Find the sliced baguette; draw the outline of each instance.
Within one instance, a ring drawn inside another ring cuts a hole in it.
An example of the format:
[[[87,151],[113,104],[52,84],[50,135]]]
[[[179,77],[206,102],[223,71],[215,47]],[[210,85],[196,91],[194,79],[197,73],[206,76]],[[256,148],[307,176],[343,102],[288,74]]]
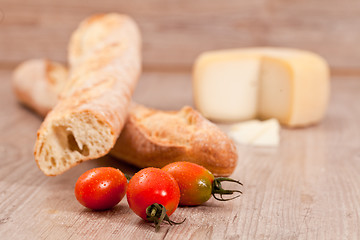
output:
[[[137,27],[133,20],[125,15],[113,14],[96,15],[84,20],[73,34],[69,44],[70,76],[60,95],[59,101],[52,111],[47,115],[38,132],[34,153],[37,164],[46,175],[58,175],[83,161],[100,157],[108,153],[114,145],[125,123],[131,96],[141,71],[140,48],[140,35]]]
[[[216,126],[210,123],[197,112],[189,107],[184,107],[180,112],[164,112],[147,108],[141,105],[133,104],[129,113],[127,121],[115,145],[110,154],[131,164],[140,167],[154,166],[161,167],[171,162],[178,161],[190,161],[204,166],[209,169],[217,176],[227,176],[231,174],[236,166],[237,158],[237,154],[234,145],[229,138],[222,133]],[[32,70],[29,66],[29,74],[23,74],[24,78],[14,81],[15,90],[22,87],[17,83],[25,83],[29,86],[29,82],[36,81],[43,81],[45,85],[52,83],[44,78],[38,79],[32,79],[25,76],[42,76],[46,73],[31,73],[31,71],[43,71],[47,68],[35,68]],[[35,102],[30,97],[21,102],[39,113],[41,116],[42,112],[36,110],[40,107],[43,108],[42,102]],[[40,91],[35,89],[27,89],[24,94],[32,96],[35,92]],[[60,88],[50,88],[54,91],[51,93],[58,96],[59,92],[55,90]],[[65,82],[66,78],[59,78],[57,82],[61,81]],[[32,61],[28,61],[19,66],[25,66]],[[52,74],[46,74],[47,77]]]

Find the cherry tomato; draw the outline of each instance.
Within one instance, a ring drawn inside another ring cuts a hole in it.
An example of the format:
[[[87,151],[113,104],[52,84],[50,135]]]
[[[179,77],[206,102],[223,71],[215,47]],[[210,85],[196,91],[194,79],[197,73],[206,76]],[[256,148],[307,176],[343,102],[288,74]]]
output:
[[[124,196],[126,192],[127,186],[127,180],[124,174],[120,170],[110,167],[101,167],[89,170],[80,176],[77,181],[75,187],[75,195],[78,201],[84,206],[91,209],[96,210],[103,210],[112,208],[120,202]]]
[[[155,222],[157,230],[162,220],[165,220],[172,224],[173,222],[168,218],[176,209],[179,203],[180,197],[180,191],[177,183],[173,177],[168,173],[157,168],[145,168],[136,173],[129,182],[127,192],[127,200],[130,208],[140,217],[145,220]],[[165,212],[166,210],[166,215],[161,215]]]
[[[221,182],[226,181],[234,182],[241,185],[243,184],[238,181],[230,178],[215,178],[212,173],[205,168],[201,166],[194,163],[186,162],[176,162],[166,165],[161,169],[169,173],[174,177],[178,184],[180,189],[180,205],[185,205],[189,206],[194,205],[199,205],[209,200],[213,194],[215,199],[222,201],[232,200],[240,195],[242,192],[238,190],[226,190],[221,187]],[[224,200],[223,195],[230,195],[236,192],[240,194],[239,195],[231,198],[225,199]],[[220,194],[220,198],[217,197],[216,194]]]

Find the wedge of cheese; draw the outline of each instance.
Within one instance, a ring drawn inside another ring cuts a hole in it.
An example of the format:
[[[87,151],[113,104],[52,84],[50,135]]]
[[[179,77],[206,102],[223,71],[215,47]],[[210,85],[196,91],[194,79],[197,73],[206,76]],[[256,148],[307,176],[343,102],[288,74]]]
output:
[[[212,120],[226,122],[247,120],[257,118],[263,119],[276,118],[281,124],[294,127],[310,125],[319,122],[324,116],[328,102],[330,87],[328,65],[324,59],[313,53],[301,50],[281,48],[264,48],[250,48],[209,52],[204,53],[197,59],[194,67],[193,80],[194,101],[197,108],[204,116]]]

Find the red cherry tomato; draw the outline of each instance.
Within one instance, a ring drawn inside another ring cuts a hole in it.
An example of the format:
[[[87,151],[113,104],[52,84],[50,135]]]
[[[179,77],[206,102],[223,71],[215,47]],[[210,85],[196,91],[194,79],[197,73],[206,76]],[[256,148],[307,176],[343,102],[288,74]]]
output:
[[[161,222],[161,216],[164,212],[166,208],[166,215],[163,219],[171,223],[175,223],[168,218],[176,209],[179,203],[180,195],[180,191],[177,183],[173,177],[168,173],[157,168],[145,168],[136,173],[129,182],[127,192],[127,200],[130,208],[140,217],[145,220],[155,222],[158,230],[159,225]]]
[[[226,199],[223,198],[223,195],[230,195],[236,192],[241,194],[242,192],[238,190],[226,190],[221,187],[221,182],[226,181],[234,182],[238,184],[242,185],[239,181],[229,178],[214,178],[213,174],[205,168],[201,166],[194,163],[186,162],[176,162],[166,165],[161,169],[169,173],[174,177],[178,184],[180,189],[180,205],[199,205],[209,200],[213,194],[215,199],[223,201],[231,200],[241,195]],[[216,194],[220,194],[220,198],[217,197]]]
[[[120,170],[110,167],[101,167],[99,168],[95,168],[88,171],[81,175],[78,179],[75,186],[75,195],[78,201],[84,206],[91,209],[96,210],[103,210],[112,208],[120,202],[124,196],[126,192],[127,184],[127,180],[124,174]]]

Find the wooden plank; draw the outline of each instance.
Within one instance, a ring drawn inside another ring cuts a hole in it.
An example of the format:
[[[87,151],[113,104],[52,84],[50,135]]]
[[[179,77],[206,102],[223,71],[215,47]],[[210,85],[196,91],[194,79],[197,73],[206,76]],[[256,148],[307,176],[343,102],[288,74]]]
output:
[[[14,0],[0,0],[0,7],[4,16],[0,26],[0,66],[14,66],[25,59],[37,57],[46,57],[60,61],[66,61],[66,47],[70,35],[81,19],[96,12],[104,12],[115,11],[130,14],[139,24],[143,34],[144,42],[144,62],[146,70],[189,71],[196,57],[203,51],[216,49],[271,45],[301,48],[313,51],[325,57],[337,72],[358,73],[360,68],[360,50],[357,46],[360,39],[358,28],[360,24],[360,2],[356,0],[348,0],[345,5],[342,0],[313,0],[303,1],[267,0],[239,1],[235,0],[219,1],[198,0],[194,1],[178,1],[150,0],[145,2],[138,0],[127,1],[123,0],[116,1],[108,0],[99,1],[91,0],[85,2],[68,0],[57,1],[34,0],[30,1]]]
[[[79,175],[88,169],[100,166],[115,166],[130,174],[138,170],[109,157],[85,162],[60,176],[54,177],[45,177],[37,167],[32,157],[33,145],[41,120],[26,109],[17,104],[11,90],[10,77],[11,71],[0,71],[0,132],[0,235],[2,239],[115,239],[356,239],[360,239],[360,126],[358,122],[360,115],[359,101],[360,83],[359,78],[345,78],[333,80],[330,108],[324,121],[316,126],[300,129],[281,129],[281,145],[276,149],[242,146],[238,145],[239,161],[233,177],[239,179],[245,184],[243,197],[229,202],[218,202],[213,199],[201,206],[195,207],[180,207],[171,218],[177,221],[187,218],[184,224],[171,227],[165,224],[157,234],[154,228],[131,212],[125,199],[115,208],[109,211],[95,212],[87,210],[77,203],[73,193],[75,181]],[[134,99],[141,103],[162,109],[177,109],[186,104],[192,105],[190,74],[146,73],[140,81]],[[227,131],[228,125],[219,126]]]

